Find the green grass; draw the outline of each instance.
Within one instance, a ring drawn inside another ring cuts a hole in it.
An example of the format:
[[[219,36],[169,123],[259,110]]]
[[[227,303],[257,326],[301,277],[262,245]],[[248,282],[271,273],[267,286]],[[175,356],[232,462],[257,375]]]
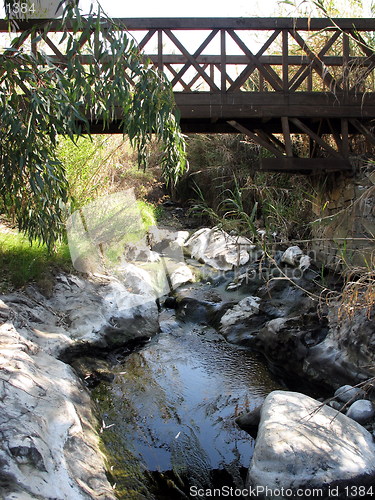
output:
[[[6,233],[0,233],[0,292],[4,293],[16,288],[21,288],[30,283],[35,282],[39,285],[41,289],[47,293],[53,284],[53,272],[58,270],[71,271],[71,263],[69,249],[66,244],[61,244],[53,254],[48,253],[46,246],[36,244],[30,245],[28,238],[19,233],[8,232]]]

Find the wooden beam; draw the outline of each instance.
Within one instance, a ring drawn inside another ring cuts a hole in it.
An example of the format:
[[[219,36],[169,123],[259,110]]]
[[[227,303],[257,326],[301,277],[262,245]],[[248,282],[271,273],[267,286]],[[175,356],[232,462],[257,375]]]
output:
[[[221,92],[226,92],[226,83],[227,79],[226,77],[227,73],[226,64],[226,30],[222,29],[220,31],[220,66],[221,82],[220,86]]]
[[[322,171],[348,171],[353,169],[347,160],[341,159],[341,160],[330,158],[285,158],[267,158],[261,159],[260,166],[260,170],[265,171],[284,172],[307,173],[312,173]]]
[[[159,29],[158,32],[158,62],[157,66],[159,71],[163,71],[163,30]]]
[[[252,140],[272,153],[278,158],[284,157],[280,150],[251,131],[234,120],[231,120],[227,122],[234,128],[245,135],[252,139]]]
[[[293,157],[292,143],[290,134],[290,130],[288,117],[281,117],[282,127],[285,145],[285,150],[288,157]]]
[[[335,150],[330,146],[318,135],[314,132],[306,125],[300,120],[297,118],[290,118],[290,121],[296,125],[296,126],[310,137],[318,144],[324,149],[328,152],[334,157],[342,159],[342,157],[340,153]]]
[[[107,22],[103,22],[103,29],[117,26],[121,29],[134,30],[132,31],[155,29],[182,29],[189,30],[204,29],[208,30],[212,29],[259,30],[290,29],[294,29],[304,31],[318,31],[328,29],[336,30],[375,31],[375,18],[337,18],[333,20],[326,18],[296,18],[290,17],[286,18],[274,17],[245,17],[199,18],[195,17],[187,18],[143,18],[115,18]],[[26,21],[21,20],[17,21],[18,29],[20,32],[36,27],[43,27],[50,24],[50,31],[61,31],[61,20],[51,19],[34,19]],[[8,32],[9,24],[7,20],[0,20],[0,31],[4,32]],[[75,21],[73,20],[65,26],[69,30]]]
[[[350,119],[350,123],[363,135],[367,138],[372,145],[375,145],[375,137],[373,133],[371,133],[369,129],[358,120],[356,119]]]
[[[343,157],[348,157],[350,152],[349,143],[348,119],[346,118],[342,118],[341,121],[341,128],[342,146]]]
[[[289,89],[289,77],[288,56],[288,30],[283,30],[282,33],[282,72],[283,78],[282,76],[283,88],[284,92],[287,92]]]

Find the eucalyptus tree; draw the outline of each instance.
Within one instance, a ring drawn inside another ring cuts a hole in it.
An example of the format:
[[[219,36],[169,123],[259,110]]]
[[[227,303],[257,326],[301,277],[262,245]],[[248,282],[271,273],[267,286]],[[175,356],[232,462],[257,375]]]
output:
[[[56,146],[60,134],[75,141],[82,135],[90,135],[90,122],[97,120],[106,127],[120,112],[122,132],[128,135],[133,145],[137,148],[140,166],[145,167],[147,145],[154,134],[163,146],[163,170],[166,181],[173,184],[185,168],[185,146],[176,115],[172,90],[164,75],[153,68],[144,58],[132,37],[99,10],[83,17],[77,7],[69,6],[60,21],[62,36],[58,43],[64,46],[65,62],[58,61],[43,51],[28,51],[23,48],[27,40],[32,43],[42,40],[51,28],[48,23],[23,32],[0,55],[0,183],[1,211],[14,219],[20,229],[28,234],[31,239],[38,239],[52,248],[55,241],[62,234],[68,199],[68,187],[63,166],[56,156]]]

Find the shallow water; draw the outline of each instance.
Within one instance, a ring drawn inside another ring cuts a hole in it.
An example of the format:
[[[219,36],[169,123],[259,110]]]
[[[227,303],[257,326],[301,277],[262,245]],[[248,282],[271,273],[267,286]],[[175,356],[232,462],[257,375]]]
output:
[[[104,422],[103,437],[110,454],[115,461],[115,481],[127,491],[143,491],[143,496],[131,496],[128,492],[119,494],[120,498],[184,498],[156,491],[149,497],[150,490],[143,480],[143,471],[154,471],[153,476],[172,478],[176,488],[186,491],[189,484],[208,488],[212,482],[212,470],[223,471],[224,483],[228,480],[237,486],[243,485],[243,472],[249,465],[253,450],[254,441],[247,433],[238,428],[234,421],[237,416],[258,406],[270,391],[282,388],[280,383],[271,375],[264,362],[257,354],[228,343],[211,327],[176,321],[173,312],[164,311],[161,324],[163,331],[138,351],[129,355],[122,364],[115,366],[115,379],[111,385],[98,387],[94,396],[99,400]],[[123,470],[130,471],[124,479]],[[137,481],[132,481],[131,475],[138,477]]]

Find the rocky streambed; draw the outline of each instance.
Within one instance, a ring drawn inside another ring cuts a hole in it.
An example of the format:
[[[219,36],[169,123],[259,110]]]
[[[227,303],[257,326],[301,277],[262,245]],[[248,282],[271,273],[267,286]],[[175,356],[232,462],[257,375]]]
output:
[[[375,475],[375,453],[371,383],[360,394],[347,388],[333,394],[342,384],[359,384],[374,376],[374,319],[364,311],[340,323],[334,307],[317,308],[322,277],[308,257],[295,247],[267,256],[249,240],[207,228],[194,233],[154,230],[144,243],[127,247],[124,259],[113,276],[94,274],[88,277],[58,275],[52,297],[48,299],[33,288],[3,297],[0,303],[1,365],[1,403],[0,486],[3,499],[45,499],[132,498],[136,499],[210,497],[211,487],[233,487],[245,494],[250,490],[259,497],[283,497],[302,488],[322,488],[321,498],[331,496],[334,487],[343,499],[356,492],[370,494]],[[110,465],[99,450],[99,433],[106,444]],[[320,396],[334,396],[327,406],[314,398]]]

